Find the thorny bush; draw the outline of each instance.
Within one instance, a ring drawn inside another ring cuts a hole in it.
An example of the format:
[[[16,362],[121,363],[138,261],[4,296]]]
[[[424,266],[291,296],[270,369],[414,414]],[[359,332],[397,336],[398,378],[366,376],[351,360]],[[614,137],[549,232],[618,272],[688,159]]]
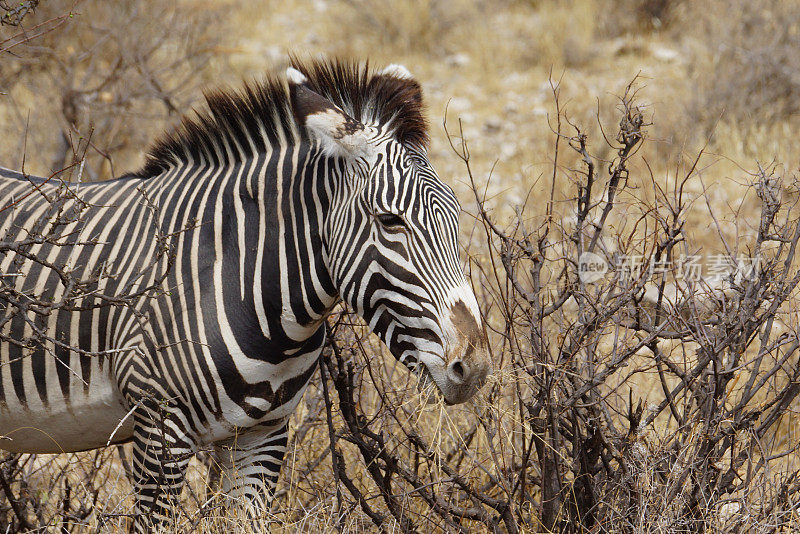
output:
[[[495,376],[484,395],[469,407],[467,421],[456,421],[439,407],[421,416],[419,407],[387,398],[390,386],[356,330],[336,321],[330,351],[322,367],[339,399],[338,415],[325,395],[340,530],[351,509],[359,508],[382,530],[502,531],[623,532],[775,531],[797,526],[800,461],[796,431],[797,396],[800,391],[800,362],[795,290],[800,277],[795,257],[800,234],[796,179],[781,177],[778,166],[761,167],[747,177],[755,197],[752,218],[742,210],[734,214],[747,229],[732,238],[723,229],[706,187],[690,187],[702,179],[699,154],[684,171],[660,181],[636,155],[651,124],[637,103],[634,81],[619,100],[617,135],[605,139],[615,157],[607,162],[590,155],[587,135],[566,117],[555,85],[554,152],[549,199],[517,207],[506,223],[492,215],[472,171],[468,146],[460,132],[450,142],[465,165],[475,196],[476,220],[484,238],[473,242],[468,266],[493,337]],[[705,205],[725,248],[705,274],[694,267],[702,251],[686,228],[691,209]],[[337,442],[354,443],[363,462],[358,468],[346,466]],[[379,408],[359,406],[367,380],[378,386]],[[573,192],[564,201],[555,197],[559,177],[567,176]],[[592,276],[582,270],[590,261],[609,270]],[[646,171],[631,177],[632,168]]]
[[[272,509],[276,528],[350,531],[529,532],[774,532],[797,528],[800,475],[796,413],[800,383],[800,339],[795,305],[800,274],[795,256],[800,235],[799,183],[775,165],[761,166],[750,176],[750,199],[733,215],[741,230],[732,235],[702,179],[701,154],[669,177],[657,178],[638,154],[652,120],[637,104],[634,83],[621,96],[615,136],[602,136],[613,156],[608,162],[594,156],[586,133],[568,120],[554,84],[552,171],[544,194],[533,194],[509,215],[491,210],[471,167],[468,145],[460,131],[449,138],[472,184],[474,222],[466,264],[489,329],[496,373],[481,394],[466,406],[445,408],[431,390],[416,394],[415,384],[346,309],[337,311],[328,321],[329,341],[313,383],[293,423],[289,452]],[[130,511],[129,489],[109,450],[65,457],[10,456],[0,463],[1,518],[10,529],[59,527],[66,532],[107,527]],[[175,521],[175,531],[229,532],[232,526],[216,504],[214,477],[202,478],[199,488],[194,473]],[[692,210],[705,209],[723,249],[713,276],[695,276],[694,262],[702,252],[691,228]]]

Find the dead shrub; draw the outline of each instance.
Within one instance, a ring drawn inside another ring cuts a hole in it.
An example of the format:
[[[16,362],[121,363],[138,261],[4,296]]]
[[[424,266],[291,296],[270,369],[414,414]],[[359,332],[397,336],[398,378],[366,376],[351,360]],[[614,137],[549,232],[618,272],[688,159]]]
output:
[[[494,339],[496,376],[482,397],[464,408],[425,407],[410,381],[399,376],[390,360],[372,357],[380,349],[347,314],[336,316],[321,379],[326,409],[309,407],[299,427],[304,431],[295,446],[314,449],[305,462],[283,474],[299,503],[280,499],[278,516],[300,521],[303,511],[321,505],[340,531],[373,529],[404,531],[692,532],[720,530],[746,532],[796,528],[800,465],[793,419],[800,387],[800,358],[794,294],[800,278],[794,256],[800,236],[800,210],[783,192],[797,189],[796,182],[773,167],[757,169],[750,177],[755,208],[749,229],[733,239],[718,225],[719,238],[728,248],[697,272],[698,251],[684,227],[690,210],[707,202],[709,192],[689,193],[702,155],[679,176],[663,181],[651,175],[631,176],[649,125],[630,85],[619,101],[617,133],[608,139],[613,159],[603,162],[589,153],[587,136],[564,115],[555,88],[556,108],[553,179],[564,173],[575,187],[572,197],[518,206],[508,222],[502,224],[486,209],[481,186],[474,182],[476,219],[484,240],[468,264]],[[452,140],[471,177],[469,147],[458,133]],[[323,457],[329,459],[332,474],[320,473]],[[583,269],[593,261],[609,271]],[[712,220],[723,218],[709,203]],[[653,197],[641,196],[640,188],[650,188]]]
[[[216,9],[192,9],[182,3],[138,2],[115,3],[59,0],[39,4],[34,14],[29,8],[26,18],[10,30],[0,25],[0,32],[16,33],[21,29],[26,37],[37,36],[34,42],[14,43],[13,53],[4,54],[0,63],[0,95],[9,105],[0,117],[4,138],[10,141],[0,146],[0,158],[5,166],[21,168],[23,151],[38,156],[28,160],[28,172],[46,176],[73,163],[72,153],[85,153],[84,179],[105,179],[117,175],[120,169],[136,168],[141,162],[142,151],[156,131],[177,120],[197,96],[210,71],[210,63],[216,54],[220,35],[224,35],[226,18]],[[41,32],[58,20],[61,24],[58,32]],[[29,131],[29,124],[37,124],[35,131]]]

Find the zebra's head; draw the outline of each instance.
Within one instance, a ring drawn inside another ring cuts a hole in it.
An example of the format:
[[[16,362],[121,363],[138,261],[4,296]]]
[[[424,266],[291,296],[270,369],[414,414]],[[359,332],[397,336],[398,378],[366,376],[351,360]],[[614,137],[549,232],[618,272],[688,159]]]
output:
[[[460,267],[458,241],[459,204],[451,188],[444,184],[431,166],[424,143],[407,143],[397,137],[397,125],[391,120],[370,120],[369,101],[364,102],[361,110],[345,110],[314,90],[305,74],[292,68],[287,71],[293,112],[312,143],[317,145],[338,176],[331,192],[331,203],[323,231],[329,274],[341,297],[361,315],[399,361],[418,373],[422,385],[434,382],[448,404],[465,402],[482,386],[491,370],[487,339],[474,293]],[[385,84],[397,95],[419,107],[421,103],[421,88],[404,67],[392,66],[373,76],[372,82]]]

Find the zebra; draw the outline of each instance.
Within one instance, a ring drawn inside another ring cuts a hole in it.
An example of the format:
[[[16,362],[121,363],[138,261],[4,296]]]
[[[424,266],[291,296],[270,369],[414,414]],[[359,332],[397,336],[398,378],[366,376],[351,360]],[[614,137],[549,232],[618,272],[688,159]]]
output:
[[[466,402],[484,385],[492,367],[485,328],[473,289],[462,271],[458,246],[459,203],[452,189],[439,179],[428,158],[429,137],[421,86],[405,67],[393,64],[380,71],[358,61],[324,60],[293,60],[284,76],[273,74],[239,88],[206,93],[204,108],[153,143],[140,170],[110,181],[80,183],[83,217],[62,231],[97,240],[94,247],[52,247],[43,242],[34,252],[52,264],[69,264],[85,273],[109,265],[116,275],[104,279],[102,293],[113,294],[131,286],[132,273],[154,261],[163,245],[153,229],[171,237],[172,265],[160,282],[155,271],[140,278],[139,285],[160,283],[164,290],[129,307],[62,310],[46,324],[47,334],[76,348],[38,346],[27,356],[13,343],[0,343],[0,448],[12,452],[53,453],[85,450],[132,441],[132,467],[136,498],[132,532],[146,532],[169,520],[174,499],[180,495],[189,458],[201,447],[212,446],[223,473],[223,492],[251,517],[263,517],[269,506],[287,446],[287,424],[316,368],[325,343],[325,319],[342,300],[359,315],[398,360],[438,392],[448,405]],[[47,180],[0,168],[0,199],[15,199],[13,209],[0,209],[0,236],[7,241],[18,238],[49,213],[44,194],[26,195],[32,185],[46,193],[56,186]],[[0,256],[0,275],[16,264],[21,275],[11,279],[17,288],[36,287],[53,296],[63,290],[54,274],[38,264],[8,253]],[[0,308],[3,335],[24,337],[25,321]]]

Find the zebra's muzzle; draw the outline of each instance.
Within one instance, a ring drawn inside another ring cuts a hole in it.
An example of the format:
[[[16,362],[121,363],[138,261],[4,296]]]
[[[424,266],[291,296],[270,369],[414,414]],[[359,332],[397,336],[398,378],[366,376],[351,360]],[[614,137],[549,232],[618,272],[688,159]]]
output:
[[[419,381],[418,387],[422,395],[429,404],[434,403],[441,397],[447,405],[461,404],[472,398],[486,382],[489,372],[488,368],[484,367],[476,372],[470,371],[463,362],[457,360],[448,365],[441,368],[432,370],[426,366],[421,366],[418,372]]]
[[[442,381],[439,385],[448,403],[453,404],[464,402],[470,398],[485,384],[492,367],[488,347],[488,341],[478,313],[476,303],[472,306],[467,306],[463,300],[457,302],[452,309],[449,317],[453,333],[449,347],[449,358]]]

